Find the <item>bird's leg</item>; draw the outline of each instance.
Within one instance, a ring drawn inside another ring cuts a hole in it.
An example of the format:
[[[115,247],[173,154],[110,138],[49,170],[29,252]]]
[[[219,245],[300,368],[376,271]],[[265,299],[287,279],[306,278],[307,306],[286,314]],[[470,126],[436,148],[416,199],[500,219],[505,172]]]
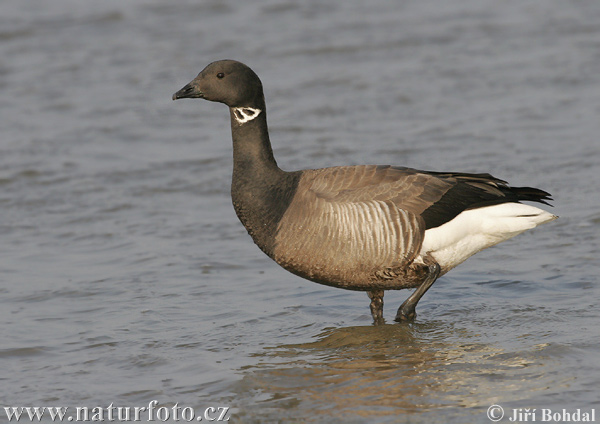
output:
[[[394,321],[398,322],[413,321],[416,317],[416,308],[417,304],[421,298],[433,284],[440,274],[440,267],[438,263],[434,262],[432,264],[428,264],[428,273],[423,282],[403,303],[398,310]]]
[[[384,290],[374,290],[366,292],[371,300],[370,307],[371,313],[373,318],[374,324],[384,324],[383,313],[383,307],[384,301],[383,303]]]

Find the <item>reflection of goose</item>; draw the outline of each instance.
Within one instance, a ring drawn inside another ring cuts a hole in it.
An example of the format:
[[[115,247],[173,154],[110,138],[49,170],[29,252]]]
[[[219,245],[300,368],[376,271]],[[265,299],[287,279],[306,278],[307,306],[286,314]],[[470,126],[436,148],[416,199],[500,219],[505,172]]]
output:
[[[173,95],[173,99],[186,98],[201,98],[226,104],[230,109],[234,156],[232,196],[236,213],[256,244],[282,267],[300,276],[319,283],[341,288],[366,291],[371,299],[371,312],[375,322],[382,322],[383,290],[417,288],[398,310],[396,321],[415,319],[417,303],[437,278],[479,251],[557,217],[543,210],[519,203],[523,200],[545,203],[551,196],[542,190],[526,187],[512,187],[488,174],[443,173],[388,166],[353,166],[286,172],[281,170],[274,159],[268,133],[264,96],[261,81],[253,71],[242,63],[228,60],[211,63],[190,83]]]
[[[555,367],[573,351],[560,343],[535,344],[535,336],[512,340],[510,332],[495,332],[495,340],[490,343],[488,334],[441,320],[429,320],[410,326],[386,325],[327,328],[303,343],[263,346],[254,353],[255,365],[241,367],[238,372],[244,378],[232,386],[237,406],[249,417],[260,417],[256,422],[289,422],[291,417],[298,421],[314,422],[316,416],[318,422],[351,423],[443,422],[448,423],[481,422],[491,402],[501,399],[506,404],[525,402],[533,404],[543,398],[550,387],[556,390],[569,390],[575,377],[546,371]],[[503,329],[503,322],[494,322],[494,330]],[[475,310],[463,311],[467,315]]]

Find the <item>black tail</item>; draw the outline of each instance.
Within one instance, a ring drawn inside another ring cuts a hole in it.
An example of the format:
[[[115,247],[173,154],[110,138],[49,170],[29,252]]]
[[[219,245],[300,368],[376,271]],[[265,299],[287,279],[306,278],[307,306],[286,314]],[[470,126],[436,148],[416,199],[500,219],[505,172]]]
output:
[[[550,194],[540,189],[529,187],[510,187],[507,182],[485,173],[478,174],[466,173],[458,173],[426,172],[429,174],[448,181],[454,184],[448,191],[421,214],[426,223],[426,229],[437,227],[449,221],[465,210],[475,209],[509,202],[530,201],[537,202],[551,206],[548,202],[553,200]]]
[[[553,206],[546,201],[551,201],[553,200],[550,193],[544,191],[536,188],[528,187],[509,187],[509,190],[517,196],[518,200],[538,202],[549,206]]]

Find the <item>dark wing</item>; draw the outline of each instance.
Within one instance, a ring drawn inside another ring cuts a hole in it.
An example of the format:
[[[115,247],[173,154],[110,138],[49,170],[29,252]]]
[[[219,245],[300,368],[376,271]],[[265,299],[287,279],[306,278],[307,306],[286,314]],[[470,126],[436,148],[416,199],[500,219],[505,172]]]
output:
[[[546,200],[552,200],[549,193],[539,189],[528,187],[511,187],[504,181],[486,173],[478,174],[417,171],[435,178],[439,178],[453,185],[440,198],[423,211],[422,215],[427,224],[427,229],[437,227],[449,221],[465,210],[511,202],[532,201],[550,205]]]
[[[408,168],[385,166],[357,166],[353,167],[328,168],[315,171],[320,173],[312,188],[318,196],[337,202],[349,202],[375,200],[391,201],[399,208],[423,217],[427,229],[439,226],[451,220],[465,210],[509,202],[532,201],[547,204],[546,200],[552,200],[547,192],[532,187],[511,187],[504,181],[485,173],[428,172]]]

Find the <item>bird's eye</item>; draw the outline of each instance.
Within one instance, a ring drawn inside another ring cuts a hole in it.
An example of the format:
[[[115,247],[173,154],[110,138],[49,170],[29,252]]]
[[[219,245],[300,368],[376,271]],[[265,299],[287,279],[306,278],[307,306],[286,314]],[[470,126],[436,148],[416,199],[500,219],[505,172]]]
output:
[[[217,77],[217,78],[221,79],[224,78],[225,74],[224,76],[224,73],[221,72],[216,75]]]

